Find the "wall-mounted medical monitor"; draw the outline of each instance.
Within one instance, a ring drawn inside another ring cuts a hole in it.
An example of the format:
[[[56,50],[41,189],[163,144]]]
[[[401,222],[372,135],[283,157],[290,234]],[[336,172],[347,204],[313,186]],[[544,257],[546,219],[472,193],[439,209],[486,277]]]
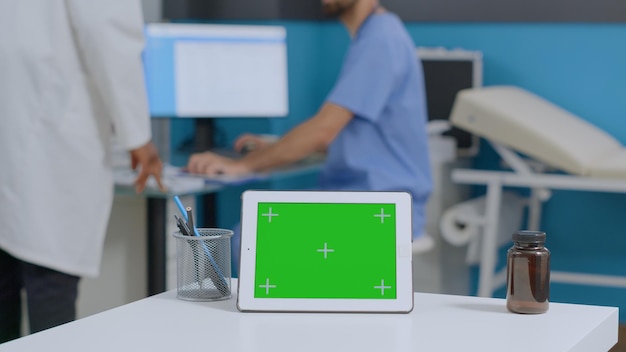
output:
[[[144,52],[144,65],[150,112],[153,117],[281,117],[288,115],[286,29],[279,26],[164,23],[146,24],[146,46]]]

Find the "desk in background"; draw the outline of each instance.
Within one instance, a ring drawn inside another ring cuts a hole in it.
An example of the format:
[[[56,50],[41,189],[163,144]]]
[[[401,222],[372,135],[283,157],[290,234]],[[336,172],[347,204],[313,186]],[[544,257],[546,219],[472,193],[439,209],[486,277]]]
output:
[[[147,295],[152,295],[166,291],[166,243],[167,236],[171,235],[167,230],[168,219],[173,219],[173,214],[178,214],[178,210],[169,214],[167,204],[175,195],[184,196],[203,196],[204,210],[203,216],[205,227],[215,227],[214,194],[219,191],[231,186],[227,183],[201,183],[191,187],[184,186],[178,189],[174,188],[167,192],[161,192],[154,188],[148,188],[139,196],[146,198],[147,214],[146,221],[147,261]],[[248,183],[263,181],[275,181],[287,178],[305,175],[320,170],[324,158],[313,157],[269,173],[259,174],[249,179]],[[133,187],[116,185],[116,195],[135,195]],[[242,182],[236,182],[232,185],[242,186]]]
[[[607,351],[618,342],[618,308],[582,305],[551,303],[548,313],[536,315],[525,315],[508,313],[503,299],[421,293],[414,293],[415,307],[410,314],[366,314],[356,313],[342,314],[320,313],[239,313],[235,307],[236,296],[229,300],[212,302],[193,302],[176,299],[176,291],[172,290],[142,300],[0,345],[2,352],[46,350],[52,348],[68,352],[99,351],[245,351],[272,352],[313,351],[353,351],[366,352],[395,351],[399,352],[430,351],[503,351],[512,352]],[[233,288],[237,288],[237,280],[233,280]]]

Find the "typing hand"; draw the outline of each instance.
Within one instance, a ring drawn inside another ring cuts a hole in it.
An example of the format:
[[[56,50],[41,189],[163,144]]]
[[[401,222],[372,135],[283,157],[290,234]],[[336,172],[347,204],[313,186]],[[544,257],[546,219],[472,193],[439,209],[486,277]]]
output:
[[[162,163],[155,146],[150,141],[148,143],[138,148],[134,149],[129,152],[131,157],[131,166],[133,170],[139,169],[139,173],[135,181],[135,189],[137,193],[141,193],[144,189],[147,181],[150,176],[155,176],[160,191],[167,191],[161,180]]]
[[[240,160],[236,160],[221,156],[211,152],[200,153],[192,154],[185,169],[190,173],[203,174],[208,176],[223,175],[240,175],[250,173],[250,170]]]
[[[250,134],[244,134],[237,138],[234,144],[234,149],[238,152],[245,154],[251,151],[264,148],[273,143],[266,137]]]

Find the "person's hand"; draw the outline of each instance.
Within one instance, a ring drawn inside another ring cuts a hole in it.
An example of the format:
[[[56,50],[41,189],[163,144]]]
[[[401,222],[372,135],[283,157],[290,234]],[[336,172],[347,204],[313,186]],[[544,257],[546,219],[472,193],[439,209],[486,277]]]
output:
[[[131,157],[131,166],[133,170],[139,169],[139,173],[135,181],[135,189],[137,193],[141,193],[144,189],[149,176],[154,176],[161,191],[165,191],[166,189],[163,185],[161,180],[162,162],[155,147],[152,142],[148,142],[148,143],[138,148],[134,149],[129,152]]]
[[[272,143],[267,138],[262,136],[251,134],[244,134],[237,138],[234,144],[234,149],[238,152],[242,153],[246,153],[256,149],[261,149],[267,146]]]
[[[200,153],[192,154],[185,169],[191,173],[212,176],[224,174],[225,175],[240,175],[248,173],[251,171],[241,161],[223,157],[211,152]]]

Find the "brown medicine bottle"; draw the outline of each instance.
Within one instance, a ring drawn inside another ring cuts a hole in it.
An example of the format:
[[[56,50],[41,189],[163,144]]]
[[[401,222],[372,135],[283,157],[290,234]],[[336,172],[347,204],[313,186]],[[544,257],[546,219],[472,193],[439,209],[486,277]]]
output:
[[[550,251],[545,247],[546,236],[545,232],[537,231],[517,231],[512,236],[514,244],[507,252],[507,289],[506,302],[508,310],[515,313],[534,314],[543,313],[548,310],[549,302]]]

